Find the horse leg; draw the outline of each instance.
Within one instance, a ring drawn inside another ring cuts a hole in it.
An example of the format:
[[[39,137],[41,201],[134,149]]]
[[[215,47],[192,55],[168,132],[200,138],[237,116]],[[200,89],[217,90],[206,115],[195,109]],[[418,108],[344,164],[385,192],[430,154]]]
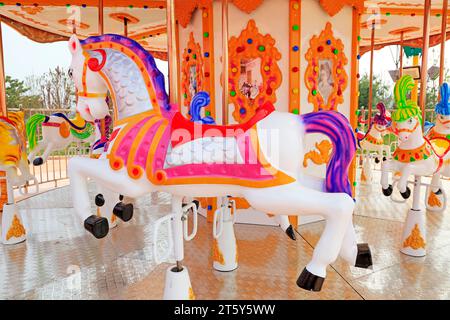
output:
[[[398,182],[398,188],[401,194],[404,199],[408,199],[411,193],[410,189],[407,185],[409,177],[414,170],[412,169],[416,166],[409,164],[405,166],[404,166],[402,171],[401,169],[401,176]]]
[[[243,195],[255,209],[267,212],[273,212],[279,214],[292,214],[292,212],[303,215],[322,215],[326,220],[326,226],[315,248],[312,259],[305,268],[297,281],[298,286],[307,290],[319,291],[321,288],[326,275],[326,269],[328,265],[335,261],[340,252],[345,233],[348,226],[352,219],[352,215],[354,207],[354,201],[349,195],[342,193],[327,193],[307,188],[297,183],[293,183],[284,186],[268,188],[261,190],[248,189]]]
[[[28,157],[28,161],[33,163],[34,165],[35,156],[41,152],[41,151],[47,147],[48,141],[41,140],[31,152]]]
[[[389,176],[389,172],[395,170],[397,167],[397,163],[392,160],[388,160],[384,162],[383,162],[381,166],[381,180],[380,180],[382,188],[382,191],[385,196],[390,196],[392,193],[393,189],[392,184],[389,184],[388,180]]]
[[[82,157],[74,157],[69,160],[68,172],[71,183],[72,198],[75,210],[80,218],[84,223],[85,228],[97,238],[101,238],[107,235],[109,227],[107,219],[103,217],[99,217],[91,214],[91,210],[87,186],[87,177],[92,178],[96,183],[107,186],[109,190],[118,194],[125,190],[130,197],[138,197],[146,193],[151,192],[151,185],[147,183],[139,183],[129,178],[125,170],[115,171],[111,169],[107,160],[101,160]]]
[[[351,265],[361,268],[368,268],[372,266],[372,257],[370,249],[367,243],[357,244],[355,231],[352,220],[350,221],[345,234],[339,256],[345,260]]]
[[[48,157],[53,150],[54,146],[54,144],[53,142],[49,142],[46,146],[44,152],[41,157],[37,157],[37,158],[33,160],[33,164],[36,166],[42,165],[45,161],[46,162]]]

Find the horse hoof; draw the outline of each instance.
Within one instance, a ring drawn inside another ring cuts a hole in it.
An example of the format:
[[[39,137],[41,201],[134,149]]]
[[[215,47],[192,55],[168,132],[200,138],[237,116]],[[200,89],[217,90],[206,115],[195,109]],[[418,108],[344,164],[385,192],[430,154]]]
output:
[[[200,202],[198,200],[194,200],[191,202],[195,203],[197,210],[199,210],[200,206]]]
[[[442,194],[442,190],[440,189],[438,189],[435,193],[434,191],[435,195],[441,195]]]
[[[101,207],[105,204],[105,200],[102,194],[97,194],[95,198],[95,202],[96,206]]]
[[[119,195],[119,200],[122,201],[123,201],[124,197],[123,195]]]
[[[108,219],[94,215],[89,216],[84,222],[84,226],[86,230],[90,232],[92,234],[98,239],[105,237],[108,233],[109,229]]]
[[[400,192],[402,197],[405,199],[408,199],[410,197],[411,191],[409,187],[406,187],[406,191],[402,193],[403,192]]]
[[[372,261],[372,257],[369,245],[367,243],[363,243],[361,244],[357,244],[357,247],[358,251],[356,260],[355,267],[367,269],[373,265]]]
[[[296,282],[299,287],[309,291],[320,291],[322,287],[323,283],[325,279],[321,277],[315,275],[309,272],[305,267]]]
[[[124,204],[121,202],[120,202],[116,204],[113,210],[113,214],[125,222],[130,221],[133,216],[133,211],[134,209],[132,204]]]
[[[286,230],[287,231],[285,231],[289,238],[295,241],[296,239],[294,228],[293,228],[291,224]]]
[[[382,190],[382,191],[385,196],[390,196],[392,194],[393,190],[393,189],[392,185],[389,185],[388,188],[384,189],[383,187]]]
[[[39,166],[43,164],[44,162],[42,158],[40,157],[36,158],[33,160],[33,165],[35,166]]]
[[[377,165],[380,161],[378,158],[375,158],[375,162]]]
[[[381,160],[386,161],[387,159],[387,158],[383,156],[383,159]]]

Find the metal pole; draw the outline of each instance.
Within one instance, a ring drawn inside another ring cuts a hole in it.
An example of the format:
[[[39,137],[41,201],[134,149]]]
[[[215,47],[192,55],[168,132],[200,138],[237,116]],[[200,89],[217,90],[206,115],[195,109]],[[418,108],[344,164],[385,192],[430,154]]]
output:
[[[127,37],[128,37],[128,20],[125,16],[123,23],[124,21],[124,36]]]
[[[2,23],[0,19],[0,116],[7,116],[6,98],[5,77],[4,67],[3,50],[2,29],[1,27]],[[0,201],[0,212],[3,212],[3,206],[7,201],[7,196],[8,188],[6,178],[6,172],[0,170],[0,194],[1,192]]]
[[[98,7],[98,20],[99,30],[99,34],[102,35],[104,34],[104,10],[103,0],[99,0]]]
[[[169,76],[169,83],[170,103],[178,103],[178,58],[177,54],[176,33],[175,6],[174,0],[167,0],[167,25],[168,47]]]
[[[421,72],[421,82],[420,91],[419,104],[422,110],[422,114],[423,120],[425,120],[424,116],[425,116],[426,92],[428,69],[427,65],[428,59],[429,38],[430,34],[430,22],[431,4],[431,0],[425,0],[424,9],[423,35],[422,63]],[[425,123],[425,121],[422,122]]]
[[[443,0],[442,18],[441,33],[441,40],[440,61],[440,71],[439,84],[442,85],[444,81],[445,58],[445,50],[446,36],[447,28],[448,6],[448,0]]]
[[[229,95],[229,79],[228,68],[229,64],[228,45],[228,0],[222,0],[222,58],[223,68],[222,72],[223,78],[222,106],[222,124],[226,126],[229,122],[228,111],[229,98],[228,93]]]
[[[399,73],[400,79],[403,75],[403,47],[404,37],[404,33],[402,30],[401,34],[400,43],[400,66]]]
[[[371,37],[370,66],[369,83],[369,87],[368,108],[368,120],[371,121],[372,115],[373,92],[373,72],[374,52],[374,48],[375,28],[375,21],[374,19],[372,23]]]

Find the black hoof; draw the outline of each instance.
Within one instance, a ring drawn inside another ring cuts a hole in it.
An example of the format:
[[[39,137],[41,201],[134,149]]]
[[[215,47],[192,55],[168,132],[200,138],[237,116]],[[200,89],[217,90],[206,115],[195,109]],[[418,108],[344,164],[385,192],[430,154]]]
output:
[[[380,161],[379,158],[375,158],[375,162],[377,165]]]
[[[40,157],[36,158],[33,160],[33,165],[35,166],[39,166],[43,164],[44,162],[42,158]]]
[[[200,202],[198,200],[194,200],[191,202],[195,203],[197,210],[199,210],[200,206]]]
[[[98,239],[105,237],[108,233],[109,229],[108,219],[94,215],[93,214],[84,221],[84,225],[85,229],[91,233]]]
[[[409,187],[406,187],[406,191],[402,193],[403,192],[400,192],[401,196],[405,199],[408,199],[410,197],[411,191]]]
[[[442,190],[440,189],[438,189],[435,193],[434,191],[435,195],[441,195],[442,194]]]
[[[131,204],[124,204],[121,202],[120,202],[116,204],[113,210],[113,214],[115,215],[123,221],[126,222],[130,220],[133,216],[133,205]]]
[[[286,230],[287,231],[285,231],[289,238],[295,241],[296,239],[294,228],[293,228],[291,224]]]
[[[102,194],[97,194],[95,198],[95,202],[96,206],[101,207],[105,204],[105,200]]]
[[[122,201],[123,201],[124,197],[123,195],[119,195],[119,200]]]
[[[382,159],[384,161],[386,161],[387,159],[384,155]]]
[[[325,279],[321,277],[315,275],[309,272],[305,267],[296,282],[299,287],[309,291],[320,291],[322,287],[323,283]]]
[[[393,189],[392,185],[389,185],[387,189],[382,188],[382,191],[385,196],[390,196],[392,194],[393,190]]]
[[[367,269],[373,265],[371,252],[370,249],[369,245],[367,243],[363,243],[361,244],[357,244],[358,251],[356,260],[355,267]]]

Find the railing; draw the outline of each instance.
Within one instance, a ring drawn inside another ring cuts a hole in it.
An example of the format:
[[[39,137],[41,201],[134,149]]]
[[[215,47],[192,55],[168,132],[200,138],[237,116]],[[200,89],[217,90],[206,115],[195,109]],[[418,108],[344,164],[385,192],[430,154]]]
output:
[[[89,149],[90,145],[88,143],[80,142],[73,142],[65,150],[56,150],[52,152],[45,163],[40,166],[34,166],[31,162],[30,167],[30,171],[37,179],[39,185],[48,184],[50,188],[52,186],[57,187],[64,181],[68,179],[67,164],[70,157],[83,155],[84,156],[89,154]],[[69,116],[72,110],[68,109],[23,109],[25,121],[27,121],[33,114],[43,114],[49,116],[52,114],[59,112],[63,113]],[[36,135],[38,143],[42,138],[41,126],[38,125]],[[8,111],[20,111],[16,109],[11,109]],[[27,154],[29,154],[29,150],[27,150]]]

